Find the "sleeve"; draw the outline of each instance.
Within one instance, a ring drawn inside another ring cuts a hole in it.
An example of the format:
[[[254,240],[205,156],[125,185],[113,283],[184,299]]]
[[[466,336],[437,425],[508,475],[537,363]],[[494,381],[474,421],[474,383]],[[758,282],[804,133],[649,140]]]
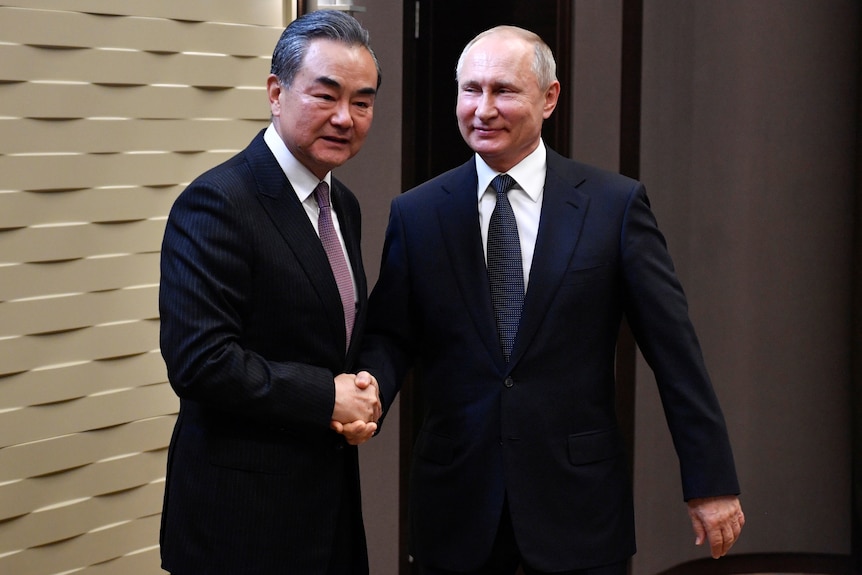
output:
[[[162,248],[159,302],[161,321],[160,343],[170,382],[178,396],[224,412],[253,417],[262,423],[280,427],[296,425],[328,428],[335,399],[333,372],[329,369],[303,362],[273,361],[248,345],[248,317],[268,311],[251,308],[263,305],[251,300],[255,256],[252,239],[253,213],[227,191],[233,187],[212,181],[199,181],[191,184],[176,201],[167,222]]]
[[[369,298],[368,319],[360,359],[360,366],[374,375],[378,380],[385,415],[395,398],[412,364],[414,347],[411,317],[411,296],[407,239],[397,199],[391,203],[389,222],[385,237],[378,280]]]
[[[740,493],[725,420],[706,368],[699,342],[689,317],[687,300],[677,276],[663,236],[659,230],[643,185],[637,183],[630,193],[622,230],[621,241],[625,312],[639,347],[655,375],[664,411],[679,460],[685,499]]]

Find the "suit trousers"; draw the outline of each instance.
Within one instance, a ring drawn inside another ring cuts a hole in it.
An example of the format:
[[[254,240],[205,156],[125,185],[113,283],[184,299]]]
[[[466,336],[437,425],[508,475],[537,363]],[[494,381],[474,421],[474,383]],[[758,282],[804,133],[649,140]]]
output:
[[[627,575],[627,561],[604,566],[562,572],[548,573],[532,569],[527,565],[523,564],[514,534],[507,502],[502,513],[501,520],[489,560],[486,564],[476,571],[452,571],[439,569],[419,564],[419,575],[518,575],[522,574],[527,575]]]

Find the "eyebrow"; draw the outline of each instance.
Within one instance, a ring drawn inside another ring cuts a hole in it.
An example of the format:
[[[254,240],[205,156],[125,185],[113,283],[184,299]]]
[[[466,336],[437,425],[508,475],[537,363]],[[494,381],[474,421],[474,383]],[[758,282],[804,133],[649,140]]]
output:
[[[337,89],[341,89],[342,87],[341,83],[331,77],[327,76],[320,76],[315,79],[315,83],[318,83],[331,88]],[[365,95],[376,95],[377,91],[374,87],[365,87],[357,91],[358,94]]]
[[[506,80],[497,79],[489,83],[491,89],[497,90],[500,89],[509,89],[514,91],[518,91],[518,83]],[[479,80],[467,79],[459,82],[457,87],[461,88],[469,86],[482,86],[483,82]]]

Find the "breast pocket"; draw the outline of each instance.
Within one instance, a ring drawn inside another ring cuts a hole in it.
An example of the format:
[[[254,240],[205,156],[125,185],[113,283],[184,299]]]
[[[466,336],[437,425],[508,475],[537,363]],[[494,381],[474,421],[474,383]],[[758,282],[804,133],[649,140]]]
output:
[[[613,267],[607,261],[583,265],[568,269],[563,277],[562,286],[567,287],[598,286],[606,285],[613,278]]]

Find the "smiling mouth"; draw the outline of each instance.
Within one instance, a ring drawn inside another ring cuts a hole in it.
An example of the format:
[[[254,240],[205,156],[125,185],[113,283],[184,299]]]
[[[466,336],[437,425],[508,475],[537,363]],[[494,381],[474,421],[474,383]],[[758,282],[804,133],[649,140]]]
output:
[[[494,128],[482,126],[473,126],[473,131],[480,134],[487,135],[495,134],[501,131]]]

